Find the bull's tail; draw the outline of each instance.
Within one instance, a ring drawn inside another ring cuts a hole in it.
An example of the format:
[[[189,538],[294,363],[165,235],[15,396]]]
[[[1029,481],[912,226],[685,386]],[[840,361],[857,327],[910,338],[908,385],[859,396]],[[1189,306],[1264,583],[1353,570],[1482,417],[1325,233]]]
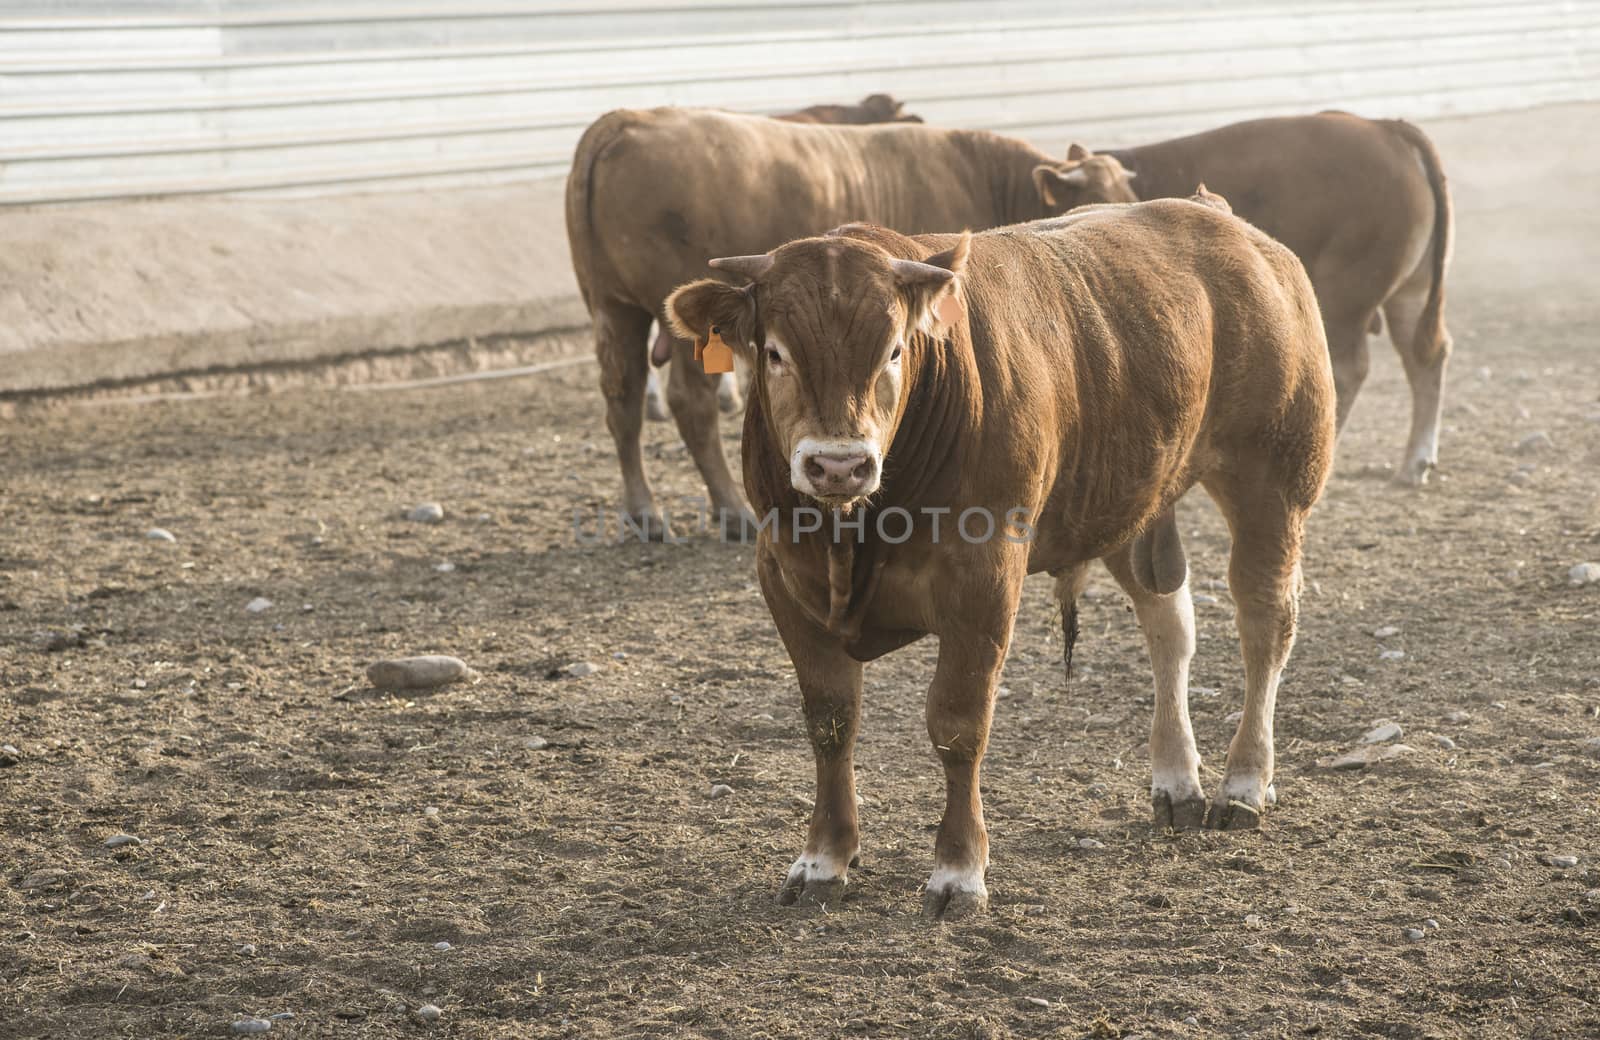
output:
[[[1447,345],[1443,316],[1445,274],[1450,257],[1453,228],[1453,206],[1439,155],[1431,140],[1417,127],[1405,121],[1393,120],[1384,124],[1415,151],[1422,164],[1434,201],[1434,220],[1431,245],[1432,268],[1430,289],[1411,347],[1414,360],[1424,365],[1436,364]]]
[[[601,158],[632,122],[630,114],[623,111],[614,111],[601,116],[582,135],[575,151],[573,163],[566,182],[565,205],[566,224],[574,272],[585,304],[592,314],[596,302],[590,299],[590,283],[594,278],[597,264],[603,261],[603,254],[594,226],[592,193],[595,170]]]

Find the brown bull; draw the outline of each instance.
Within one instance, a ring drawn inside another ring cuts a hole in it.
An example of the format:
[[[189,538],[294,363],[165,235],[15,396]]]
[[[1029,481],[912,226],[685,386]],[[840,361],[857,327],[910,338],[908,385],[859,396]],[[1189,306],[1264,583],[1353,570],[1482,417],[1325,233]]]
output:
[[[1057,576],[1057,596],[1070,605],[1094,559],[1102,560],[1132,599],[1154,663],[1156,698],[1151,742],[1153,811],[1158,826],[1254,827],[1271,796],[1275,692],[1295,634],[1303,526],[1330,469],[1335,433],[1334,387],[1316,302],[1303,268],[1285,247],[1211,205],[1175,200],[1132,206],[1098,206],[1064,218],[977,234],[910,237],[856,225],[759,255],[713,261],[749,284],[696,281],[671,296],[668,318],[684,337],[718,337],[747,355],[757,374],[742,438],[745,488],[763,519],[756,552],[763,592],[796,671],[817,770],[817,794],[808,839],[779,892],[781,902],[837,900],[860,850],[853,761],[865,662],[932,633],[939,637],[938,664],[927,697],[927,729],[945,769],[948,793],[923,909],[937,918],[983,907],[988,849],[977,776],[1025,575],[1043,570]],[[1207,805],[1187,709],[1188,666],[1195,648],[1193,609],[1173,504],[1197,482],[1215,499],[1233,534],[1230,574],[1245,665],[1245,708],[1214,797]]]
[[[909,233],[999,225],[1053,215],[1088,199],[1134,198],[1114,160],[1102,156],[1063,165],[1024,142],[985,132],[941,129],[919,125],[817,126],[712,111],[669,108],[608,113],[589,128],[578,145],[566,195],[567,228],[576,277],[593,320],[608,422],[624,475],[624,510],[638,529],[658,538],[669,533],[644,473],[640,445],[649,327],[672,288],[702,273],[712,256],[760,252],[853,220],[866,220]],[[750,519],[722,454],[714,380],[690,360],[690,344],[676,341],[667,389],[672,415],[706,484],[711,505],[726,529],[742,530]]]
[[[1255,120],[1165,142],[1107,152],[1138,177],[1134,187],[1141,199],[1189,196],[1201,180],[1230,201],[1236,213],[1291,248],[1303,262],[1318,296],[1338,389],[1339,424],[1342,428],[1369,369],[1368,336],[1386,321],[1392,343],[1399,354],[1412,392],[1412,424],[1399,478],[1414,485],[1424,484],[1436,465],[1444,373],[1452,344],[1443,319],[1444,283],[1452,237],[1452,206],[1439,156],[1421,130],[1403,121],[1367,119],[1331,111],[1315,116]],[[1091,153],[1075,145],[1068,157],[1080,159]]]

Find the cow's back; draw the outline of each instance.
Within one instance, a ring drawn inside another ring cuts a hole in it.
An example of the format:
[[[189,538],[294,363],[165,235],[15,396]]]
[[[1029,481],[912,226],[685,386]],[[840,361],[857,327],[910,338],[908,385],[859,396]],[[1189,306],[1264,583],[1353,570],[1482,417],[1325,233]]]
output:
[[[761,117],[691,109],[666,108],[608,113],[584,138],[569,181],[568,230],[580,284],[653,310],[673,287],[702,273],[712,257],[765,252],[785,242],[853,221],[869,221],[909,233],[994,225],[1008,218],[994,192],[980,187],[993,179],[988,141],[1026,148],[998,137],[910,124],[831,126],[786,123]]]

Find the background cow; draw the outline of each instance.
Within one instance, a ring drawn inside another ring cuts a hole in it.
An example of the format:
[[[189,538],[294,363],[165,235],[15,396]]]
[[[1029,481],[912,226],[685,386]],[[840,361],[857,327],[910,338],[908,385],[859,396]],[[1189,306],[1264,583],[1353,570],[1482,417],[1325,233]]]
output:
[[[757,368],[742,440],[745,488],[765,519],[756,550],[763,592],[797,673],[816,762],[817,792],[808,840],[781,888],[780,901],[836,901],[860,852],[853,760],[865,662],[931,633],[939,636],[938,664],[927,698],[927,728],[946,771],[947,799],[923,906],[930,917],[956,916],[985,906],[988,847],[977,777],[1026,573],[1052,572],[1064,603],[1076,597],[1090,563],[1101,558],[1133,600],[1155,669],[1156,701],[1151,739],[1153,812],[1158,826],[1254,827],[1268,800],[1273,771],[1272,723],[1276,690],[1295,633],[1303,524],[1330,470],[1336,421],[1332,376],[1313,290],[1294,255],[1259,231],[1209,204],[1176,201],[1110,207],[978,235],[909,237],[857,225],[764,254],[712,262],[749,284],[696,281],[670,297],[668,318],[685,338],[722,337]],[[1207,807],[1187,706],[1188,668],[1195,646],[1193,609],[1173,505],[1196,482],[1214,498],[1233,532],[1230,576],[1245,664],[1245,706],[1216,795]],[[813,502],[860,527],[808,529],[798,510]],[[987,536],[969,539],[969,516],[987,516]],[[943,510],[945,537],[928,524],[928,508]]]
[[[712,256],[761,251],[851,220],[869,220],[907,232],[993,226],[1053,215],[1089,198],[1133,197],[1114,158],[1098,157],[1063,164],[1024,142],[987,132],[940,129],[919,125],[819,126],[704,110],[664,108],[608,113],[589,128],[579,143],[566,193],[567,228],[577,281],[593,320],[608,422],[624,475],[624,510],[639,530],[659,538],[669,533],[644,473],[640,446],[649,326],[673,288],[698,275]],[[706,483],[711,505],[727,531],[742,531],[750,516],[726,466],[719,434],[714,380],[689,361],[689,343],[676,341],[667,391],[674,419]]]
[[[1387,322],[1390,338],[1402,361],[1412,395],[1412,424],[1398,478],[1421,486],[1436,466],[1444,374],[1452,343],[1443,318],[1444,284],[1451,246],[1452,205],[1439,157],[1430,140],[1412,124],[1395,120],[1370,120],[1337,111],[1317,115],[1253,120],[1161,143],[1107,152],[1138,177],[1133,187],[1142,199],[1189,196],[1201,180],[1232,203],[1236,213],[1290,247],[1303,262],[1317,292],[1338,389],[1339,423],[1343,426],[1369,369],[1368,336]],[[1092,153],[1075,144],[1068,155],[1080,159]]]
[[[921,116],[903,112],[904,104],[887,94],[871,94],[855,105],[818,104],[794,112],[772,115],[776,120],[799,123],[858,125],[899,122],[923,123]],[[652,332],[652,367],[648,374],[646,390],[646,414],[653,421],[668,421],[671,412],[664,398],[659,369],[670,361],[671,338],[658,322]],[[718,379],[717,396],[720,410],[726,414],[736,413],[741,406],[741,379],[738,373],[724,373]]]

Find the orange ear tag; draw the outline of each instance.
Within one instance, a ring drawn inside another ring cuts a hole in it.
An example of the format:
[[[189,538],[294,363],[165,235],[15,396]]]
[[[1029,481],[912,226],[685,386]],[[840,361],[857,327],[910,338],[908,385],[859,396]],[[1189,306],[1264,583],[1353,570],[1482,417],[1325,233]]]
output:
[[[949,326],[953,326],[959,323],[965,314],[964,305],[955,293],[951,293],[943,298],[937,306],[937,315],[941,323]]]
[[[704,372],[708,374],[730,373],[734,371],[733,350],[721,339],[719,326],[712,326],[708,342],[696,346],[696,355],[702,362]]]

